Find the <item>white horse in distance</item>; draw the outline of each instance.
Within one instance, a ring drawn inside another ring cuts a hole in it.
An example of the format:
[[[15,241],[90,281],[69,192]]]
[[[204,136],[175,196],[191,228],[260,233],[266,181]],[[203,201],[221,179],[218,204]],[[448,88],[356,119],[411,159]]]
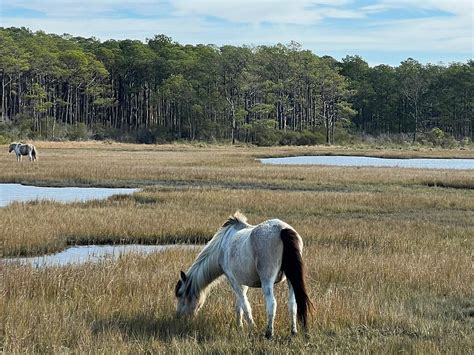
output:
[[[21,162],[22,155],[23,156],[28,156],[30,161],[34,161],[37,160],[37,151],[34,145],[31,144],[13,143],[9,145],[9,153],[13,151],[15,152],[17,161]]]
[[[186,273],[181,271],[180,278],[175,288],[175,295],[178,301],[177,306],[177,316],[193,316],[199,311],[205,301],[209,285],[221,275],[225,275],[236,295],[236,309],[238,325],[242,327],[242,314],[250,326],[254,326],[250,305],[246,295],[249,287],[261,287],[266,302],[267,322],[265,336],[270,339],[273,335],[276,306],[276,300],[274,296],[274,284],[287,279],[289,291],[289,309],[291,321],[291,334],[297,334],[297,317],[306,329],[308,314],[312,306],[306,290],[304,278],[304,266],[302,258],[303,243],[301,237],[291,226],[280,220],[276,219],[269,220],[255,226],[248,224],[245,216],[236,211],[223,225],[204,248]]]

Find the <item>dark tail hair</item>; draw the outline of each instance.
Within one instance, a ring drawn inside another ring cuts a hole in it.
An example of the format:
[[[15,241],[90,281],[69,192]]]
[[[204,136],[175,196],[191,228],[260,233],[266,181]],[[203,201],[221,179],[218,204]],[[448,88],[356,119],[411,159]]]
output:
[[[307,328],[308,313],[314,308],[308,296],[306,289],[304,278],[304,265],[299,247],[299,237],[293,229],[286,228],[281,230],[280,234],[283,244],[282,269],[292,286],[294,291],[297,305],[297,316],[300,322],[303,324],[304,328]]]
[[[32,154],[33,160],[37,160],[37,152],[35,147],[33,146],[32,150]]]

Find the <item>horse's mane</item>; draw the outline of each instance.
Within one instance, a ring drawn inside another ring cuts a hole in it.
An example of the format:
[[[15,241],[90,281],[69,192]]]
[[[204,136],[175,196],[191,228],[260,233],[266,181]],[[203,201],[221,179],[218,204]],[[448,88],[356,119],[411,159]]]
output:
[[[199,254],[187,273],[187,279],[185,292],[188,297],[199,297],[206,287],[222,273],[219,269],[218,256],[219,258],[219,250],[228,233],[232,227],[237,226],[244,228],[248,226],[247,219],[243,214],[238,211],[231,216],[224,223],[214,235]]]
[[[20,146],[25,145],[29,145],[33,146],[34,145],[24,143],[22,142],[12,142],[12,144],[11,142],[9,146],[11,146],[9,147],[20,145]]]
[[[241,223],[247,225],[247,217],[240,212],[241,211],[236,211],[231,217],[230,215],[226,222],[222,225],[221,229],[231,225],[233,225]]]

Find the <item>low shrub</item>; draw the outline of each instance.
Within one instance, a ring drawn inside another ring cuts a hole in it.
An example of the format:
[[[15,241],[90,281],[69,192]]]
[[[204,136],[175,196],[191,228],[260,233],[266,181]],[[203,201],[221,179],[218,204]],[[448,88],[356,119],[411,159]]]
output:
[[[86,125],[87,124],[85,124],[81,122],[76,124],[67,126],[67,133],[66,138],[70,140],[77,141],[86,140],[90,138],[91,136]]]

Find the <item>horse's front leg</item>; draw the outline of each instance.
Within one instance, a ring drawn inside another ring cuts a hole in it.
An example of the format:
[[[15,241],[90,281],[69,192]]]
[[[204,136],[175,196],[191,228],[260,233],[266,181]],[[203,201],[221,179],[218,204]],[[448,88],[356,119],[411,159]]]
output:
[[[274,322],[276,311],[277,304],[276,300],[274,296],[274,290],[273,288],[274,284],[274,280],[269,280],[271,281],[262,282],[262,288],[266,304],[267,318],[267,326],[265,334],[265,337],[269,338],[273,338],[274,326]]]
[[[17,160],[17,162],[21,162],[21,154],[16,154]]]
[[[242,324],[241,317],[242,310],[248,324],[253,327],[255,324],[252,315],[251,308],[246,295],[248,288],[247,286],[240,285],[236,278],[230,272],[228,273],[226,272],[225,274],[232,288],[236,295],[237,300],[236,301],[237,320],[240,326]]]
[[[238,296],[236,296],[236,313],[238,326],[241,328],[243,327],[243,321],[242,321],[245,305],[246,304],[243,304]],[[244,286],[241,286],[242,293],[245,299],[247,299],[247,296],[246,296],[248,289],[248,287],[243,285]]]

